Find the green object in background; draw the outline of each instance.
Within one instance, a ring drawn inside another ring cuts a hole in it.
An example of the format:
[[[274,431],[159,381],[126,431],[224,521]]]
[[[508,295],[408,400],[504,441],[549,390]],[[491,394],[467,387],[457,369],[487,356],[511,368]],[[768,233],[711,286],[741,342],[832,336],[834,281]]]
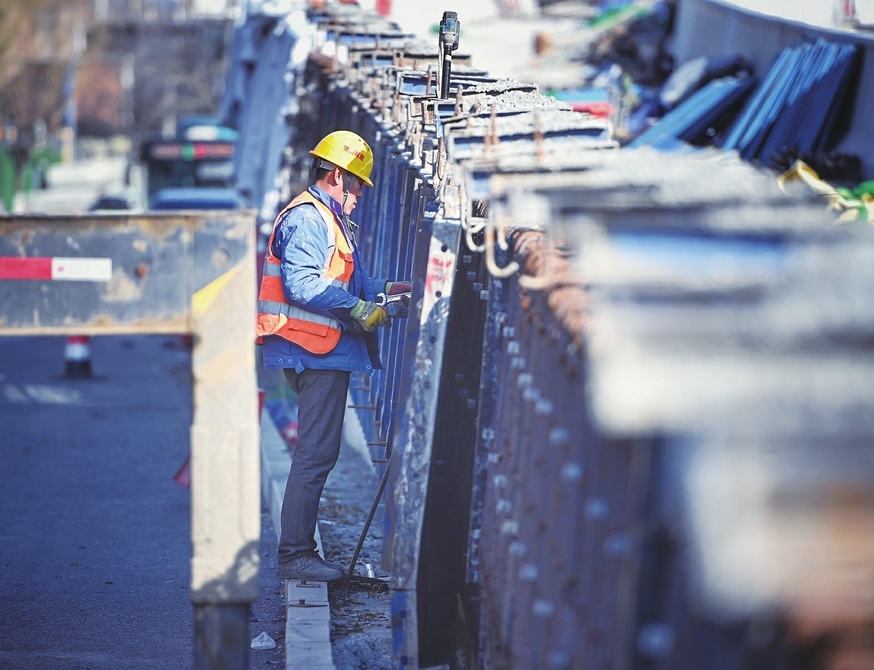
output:
[[[6,212],[10,213],[13,209],[15,197],[15,181],[16,177],[14,160],[10,152],[5,147],[0,147],[0,199]]]
[[[591,19],[588,24],[590,28],[605,30],[611,29],[623,23],[639,17],[645,16],[651,12],[651,10],[637,4],[629,4],[624,6],[618,6],[610,7],[597,16]]]
[[[835,191],[842,199],[841,204],[851,211],[856,210],[858,216],[846,218],[856,219],[870,222],[874,222],[874,181],[866,181],[852,188],[840,187],[835,187]]]
[[[782,192],[787,193],[786,184],[798,180],[802,181],[816,193],[827,198],[831,209],[843,211],[836,221],[841,222],[860,220],[874,223],[874,180],[863,182],[853,188],[835,187],[820,178],[816,172],[801,160],[796,160],[792,167],[777,177],[777,183]]]
[[[6,213],[11,213],[14,206],[16,190],[20,189],[24,193],[28,193],[34,188],[46,188],[48,184],[48,172],[50,167],[61,162],[61,155],[59,151],[46,148],[38,149],[32,152],[28,161],[23,167],[20,177],[20,183],[17,183],[17,178],[14,158],[8,148],[0,146],[0,200]]]
[[[874,181],[865,181],[854,187],[850,190],[853,195],[861,199],[865,195],[869,196],[874,197]]]

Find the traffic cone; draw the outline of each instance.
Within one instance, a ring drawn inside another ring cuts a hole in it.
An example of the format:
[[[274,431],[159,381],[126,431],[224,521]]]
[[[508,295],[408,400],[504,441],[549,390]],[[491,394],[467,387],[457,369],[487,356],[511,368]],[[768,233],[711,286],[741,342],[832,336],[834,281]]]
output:
[[[298,442],[298,422],[288,422],[280,431],[282,437],[289,448],[294,448]]]
[[[65,348],[65,371],[64,376],[68,378],[83,379],[87,379],[92,377],[92,372],[90,350],[90,339],[86,336],[69,336],[67,340]]]
[[[190,460],[190,454],[186,458],[173,478],[174,482],[185,488],[190,488],[191,481]]]

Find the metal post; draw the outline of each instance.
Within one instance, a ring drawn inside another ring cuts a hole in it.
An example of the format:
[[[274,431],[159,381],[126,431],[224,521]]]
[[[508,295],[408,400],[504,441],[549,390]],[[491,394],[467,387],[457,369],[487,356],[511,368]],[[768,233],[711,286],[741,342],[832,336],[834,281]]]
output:
[[[260,517],[260,484],[259,437],[252,321],[239,315],[255,315],[255,294],[251,285],[255,276],[254,253],[250,253],[236,265],[195,293],[192,299],[192,320],[197,337],[192,359],[194,379],[194,414],[191,432],[192,462],[192,598],[195,608],[195,669],[248,668],[248,604],[258,596]],[[221,253],[213,252],[208,259],[222,264]]]
[[[215,605],[195,605],[195,670],[236,669],[244,669],[249,667],[249,642],[248,627],[249,609],[248,604]]]
[[[855,0],[834,0],[833,25],[838,28],[848,28],[852,29],[856,27],[858,22],[856,11]]]
[[[446,99],[449,94],[449,90],[451,70],[452,52],[458,48],[460,23],[458,20],[456,12],[446,11],[443,15],[440,25],[440,40],[439,44],[441,59],[441,72],[440,99]]]

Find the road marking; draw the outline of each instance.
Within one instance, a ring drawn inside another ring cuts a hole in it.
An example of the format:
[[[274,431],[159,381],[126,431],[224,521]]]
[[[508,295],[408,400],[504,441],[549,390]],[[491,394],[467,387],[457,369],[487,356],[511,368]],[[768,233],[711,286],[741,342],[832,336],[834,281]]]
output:
[[[0,396],[10,403],[29,403],[67,405],[83,405],[84,399],[80,391],[56,386],[44,385],[24,384],[20,387],[10,383],[0,384]]]

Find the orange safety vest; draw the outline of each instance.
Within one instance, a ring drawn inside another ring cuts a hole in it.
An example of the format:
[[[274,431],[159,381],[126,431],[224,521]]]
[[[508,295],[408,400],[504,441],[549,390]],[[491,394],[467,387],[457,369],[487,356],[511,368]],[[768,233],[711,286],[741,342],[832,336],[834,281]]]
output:
[[[315,354],[324,354],[333,350],[339,340],[342,330],[340,321],[332,317],[313,312],[287,302],[280,275],[281,260],[273,254],[273,244],[278,223],[285,213],[298,206],[305,204],[314,205],[324,221],[328,231],[329,240],[333,238],[334,251],[322,271],[322,279],[327,283],[348,290],[354,269],[352,250],[342,229],[330,209],[306,190],[291,202],[277,217],[268,243],[258,300],[257,335],[277,335],[302,347]]]

